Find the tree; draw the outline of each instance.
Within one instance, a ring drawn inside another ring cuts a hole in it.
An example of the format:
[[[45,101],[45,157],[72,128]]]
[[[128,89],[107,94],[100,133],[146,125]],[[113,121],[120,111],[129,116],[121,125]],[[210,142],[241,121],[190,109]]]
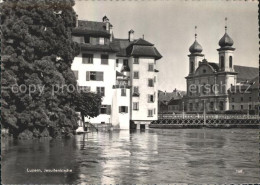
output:
[[[76,103],[77,107],[76,109],[79,113],[80,111],[82,122],[83,120],[83,127],[85,131],[85,117],[93,118],[94,117],[98,116],[100,113],[100,108],[102,100],[100,95],[94,93],[81,91],[78,95],[77,98]]]
[[[33,134],[33,137],[38,137],[51,135],[51,137],[70,136],[77,127],[76,100],[77,93],[70,87],[76,87],[76,79],[71,69],[71,65],[74,58],[79,50],[78,45],[71,40],[71,31],[76,23],[76,15],[73,9],[74,4],[74,0],[5,0],[1,5],[1,23],[2,29],[1,38],[2,46],[1,50],[2,60],[2,89],[1,93],[2,97],[2,119],[1,121],[4,128],[9,128],[9,132],[16,137],[21,137]]]

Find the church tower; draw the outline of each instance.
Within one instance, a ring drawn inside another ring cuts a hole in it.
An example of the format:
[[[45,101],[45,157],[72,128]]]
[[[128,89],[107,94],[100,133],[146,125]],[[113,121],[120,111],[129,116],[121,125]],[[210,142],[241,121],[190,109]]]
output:
[[[189,58],[189,75],[193,75],[198,67],[199,66],[199,62],[202,61],[202,60],[204,56],[201,52],[203,51],[201,50],[203,50],[201,45],[197,42],[197,34],[196,32],[197,26],[195,26],[195,40],[193,44],[191,45],[189,49],[190,53],[188,56]]]
[[[219,44],[220,48],[216,50],[219,52],[219,67],[220,71],[225,72],[234,72],[233,61],[233,53],[235,49],[235,48],[232,47],[234,43],[232,39],[227,33],[227,18],[225,18],[226,23],[225,28],[225,33],[223,37],[219,40]]]

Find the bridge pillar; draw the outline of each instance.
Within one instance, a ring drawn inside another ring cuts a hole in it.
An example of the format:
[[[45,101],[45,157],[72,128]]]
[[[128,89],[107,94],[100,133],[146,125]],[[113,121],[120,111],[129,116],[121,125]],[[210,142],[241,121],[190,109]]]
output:
[[[139,130],[140,130],[140,123],[137,123],[136,125],[136,129]]]

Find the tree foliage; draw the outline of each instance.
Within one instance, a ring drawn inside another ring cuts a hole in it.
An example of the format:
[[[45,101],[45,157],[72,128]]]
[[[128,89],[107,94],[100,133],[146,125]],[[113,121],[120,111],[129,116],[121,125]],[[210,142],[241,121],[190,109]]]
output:
[[[77,106],[76,110],[81,113],[81,117],[83,122],[85,122],[84,119],[84,117],[87,117],[92,118],[98,116],[100,112],[99,112],[102,100],[100,95],[99,94],[95,94],[90,92],[83,92],[83,91],[78,94],[76,102]]]
[[[6,128],[16,137],[26,132],[32,132],[35,138],[47,133],[54,138],[63,135],[70,135],[77,127],[77,115],[75,111],[77,104],[77,93],[65,87],[71,84],[76,87],[76,79],[71,69],[71,65],[74,57],[79,50],[78,45],[71,40],[71,30],[75,25],[76,17],[73,8],[74,0],[5,0],[1,5],[1,24],[2,28],[1,39],[2,44],[1,48],[2,62],[2,89],[1,93],[2,97],[2,125]],[[90,98],[82,98],[88,106],[83,112],[90,113],[90,116],[94,115],[88,102],[92,102]],[[29,93],[29,86],[36,86],[37,88],[34,93]],[[23,87],[23,92],[19,91],[14,91],[14,86]],[[38,87],[44,87],[43,93]],[[56,86],[55,94],[53,91]]]

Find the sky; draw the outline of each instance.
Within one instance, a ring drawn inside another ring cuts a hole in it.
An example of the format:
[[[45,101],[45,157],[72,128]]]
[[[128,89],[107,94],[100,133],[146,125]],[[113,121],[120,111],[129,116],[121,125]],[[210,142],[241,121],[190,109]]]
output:
[[[182,90],[186,90],[186,81],[185,77],[188,75],[189,67],[189,48],[194,41],[195,27],[197,25],[197,40],[201,45],[203,49],[202,53],[205,54],[205,58],[210,62],[218,62],[218,54],[217,50],[219,47],[218,43],[225,32],[225,17],[227,17],[227,32],[234,42],[234,46],[236,49],[234,53],[234,65],[238,65],[255,67],[259,67],[258,58],[258,5],[257,1],[219,1],[197,1],[185,0],[156,1],[119,0],[120,1],[75,0],[76,3],[74,9],[78,15],[80,20],[98,21],[102,21],[103,16],[107,16],[113,26],[113,33],[116,38],[128,38],[128,31],[132,29],[135,31],[134,35],[135,39],[141,38],[144,34],[144,39],[154,44],[163,57],[157,62],[159,71],[158,82],[159,90],[171,92],[175,89]]]

